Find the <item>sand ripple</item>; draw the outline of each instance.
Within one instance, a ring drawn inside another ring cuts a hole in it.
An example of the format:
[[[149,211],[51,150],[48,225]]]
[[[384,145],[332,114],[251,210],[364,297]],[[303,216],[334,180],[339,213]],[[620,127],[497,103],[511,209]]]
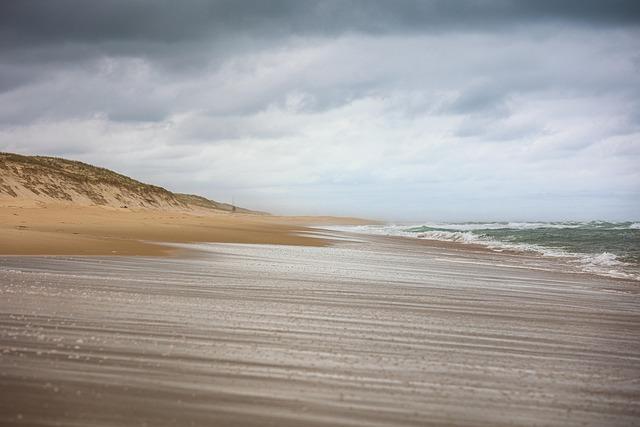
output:
[[[533,258],[443,248],[368,236],[369,242],[342,242],[332,248],[215,244],[189,258],[152,259],[136,258],[96,258],[8,257],[0,259],[0,391],[0,424],[23,422],[32,425],[326,425],[630,425],[640,423],[640,301],[636,289],[628,282],[550,271]]]

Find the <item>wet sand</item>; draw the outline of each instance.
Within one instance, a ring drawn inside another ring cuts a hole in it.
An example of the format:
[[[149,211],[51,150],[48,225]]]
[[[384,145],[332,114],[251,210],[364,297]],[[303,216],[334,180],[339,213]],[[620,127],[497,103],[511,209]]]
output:
[[[141,425],[397,426],[402,425],[520,426],[560,425],[627,426],[640,424],[640,299],[636,282],[554,271],[557,266],[544,259],[407,240],[359,235],[354,242],[339,239],[330,247],[224,244],[200,245],[201,251],[166,258],[140,257],[0,257],[0,425],[79,425],[86,426]]]

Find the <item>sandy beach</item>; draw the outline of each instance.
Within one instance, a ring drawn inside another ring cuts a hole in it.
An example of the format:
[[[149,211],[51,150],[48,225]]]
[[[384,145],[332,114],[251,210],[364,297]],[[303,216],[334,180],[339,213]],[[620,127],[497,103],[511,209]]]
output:
[[[283,217],[267,215],[233,214],[219,211],[131,209],[121,209],[103,206],[86,206],[74,204],[51,203],[45,204],[11,199],[0,201],[0,254],[11,255],[146,255],[161,256],[174,252],[175,248],[161,243],[223,242],[228,243],[259,243],[319,246],[326,244],[321,240],[303,236],[308,230],[303,226],[311,224],[363,224],[371,221],[354,218],[339,218],[326,216],[310,217]]]
[[[331,425],[376,426],[422,425],[489,426],[628,426],[640,423],[640,300],[636,282],[560,272],[552,260],[414,240],[333,233],[324,238],[331,246],[302,246],[224,243],[188,245],[168,257],[7,256],[0,258],[0,391],[0,425],[257,425]]]

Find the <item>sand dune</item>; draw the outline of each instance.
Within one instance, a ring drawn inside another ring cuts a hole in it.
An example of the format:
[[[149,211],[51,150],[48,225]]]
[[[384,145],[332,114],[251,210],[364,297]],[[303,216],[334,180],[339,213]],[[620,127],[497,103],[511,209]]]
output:
[[[141,208],[160,210],[201,211],[221,211],[243,213],[264,214],[228,204],[214,201],[200,196],[173,192],[158,186],[144,183],[107,169],[76,161],[53,157],[39,156],[27,156],[10,153],[0,153],[0,205],[19,203],[24,205],[39,206],[52,203],[57,204],[63,203],[69,206],[101,206],[126,209]]]
[[[63,159],[0,153],[0,254],[28,255],[165,255],[175,250],[161,242],[219,242],[323,245],[323,241],[304,236],[303,224],[330,223],[352,224],[369,222],[353,218],[309,217],[277,217],[196,196],[171,192],[163,188],[143,183],[103,168]]]

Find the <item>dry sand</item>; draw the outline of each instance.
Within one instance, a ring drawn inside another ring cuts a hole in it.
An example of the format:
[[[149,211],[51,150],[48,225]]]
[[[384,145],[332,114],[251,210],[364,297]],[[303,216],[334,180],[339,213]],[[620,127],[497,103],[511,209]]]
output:
[[[60,204],[37,204],[31,201],[21,202],[13,200],[0,205],[0,254],[25,255],[166,255],[175,250],[160,243],[215,242],[286,244],[297,245],[322,245],[326,242],[301,235],[306,231],[303,224],[364,223],[368,221],[350,218],[314,217],[285,217],[238,214],[210,211],[150,210]]]
[[[341,241],[329,247],[219,244],[199,246],[204,251],[170,257],[0,257],[0,424],[8,425],[289,426],[443,426],[628,426],[640,424],[640,304],[637,283],[555,271],[557,266],[544,259],[380,237],[353,236],[358,242]]]

